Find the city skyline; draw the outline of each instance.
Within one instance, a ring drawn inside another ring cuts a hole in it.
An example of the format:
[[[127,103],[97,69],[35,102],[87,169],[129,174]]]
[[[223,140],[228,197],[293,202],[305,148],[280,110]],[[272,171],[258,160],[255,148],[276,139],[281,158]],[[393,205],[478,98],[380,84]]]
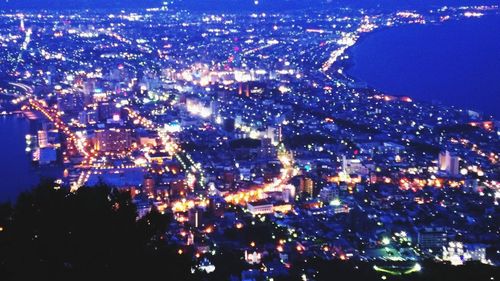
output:
[[[500,197],[500,124],[495,112],[481,110],[478,93],[466,93],[464,107],[449,103],[459,95],[433,94],[438,101],[403,93],[392,93],[373,86],[350,73],[359,56],[353,50],[368,38],[390,30],[402,30],[399,49],[412,35],[407,27],[431,27],[461,34],[460,28],[479,28],[475,33],[485,41],[466,40],[434,48],[458,48],[460,56],[472,56],[465,43],[497,45],[500,39],[479,29],[494,26],[500,14],[499,5],[444,5],[382,1],[370,4],[323,1],[266,4],[262,1],[239,2],[225,12],[216,1],[203,5],[146,2],[136,7],[124,0],[99,7],[92,1],[62,8],[62,2],[44,2],[45,10],[22,9],[22,1],[0,14],[0,119],[5,163],[0,175],[4,188],[17,196],[0,205],[0,273],[6,280],[103,278],[117,281],[162,276],[176,280],[329,280],[334,276],[361,280],[496,280],[500,263],[500,231],[498,218]],[[408,52],[404,72],[387,53],[386,63],[370,75],[395,67],[390,77],[416,88],[426,80],[402,79],[415,68],[422,72],[416,58],[426,52]],[[476,56],[470,65],[449,63],[453,70],[472,66],[472,76],[487,77],[497,71],[486,56]],[[495,101],[496,80],[471,80],[493,93],[482,102]],[[444,53],[428,51],[430,61]]]

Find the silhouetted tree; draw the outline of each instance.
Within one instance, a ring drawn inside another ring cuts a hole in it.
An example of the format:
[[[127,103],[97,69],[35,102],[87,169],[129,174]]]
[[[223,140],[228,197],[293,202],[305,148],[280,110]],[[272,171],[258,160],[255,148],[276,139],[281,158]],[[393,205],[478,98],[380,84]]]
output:
[[[129,193],[113,190],[105,186],[82,188],[74,193],[63,190],[55,190],[47,183],[31,191],[21,194],[13,208],[6,206],[0,207],[0,222],[3,229],[0,236],[0,272],[3,280],[64,280],[102,279],[115,280],[130,280],[154,275],[155,270],[171,271],[172,280],[185,280],[189,274],[190,260],[185,257],[179,257],[173,248],[166,243],[157,243],[152,246],[151,241],[160,241],[168,226],[170,219],[155,210],[137,222],[136,210]]]

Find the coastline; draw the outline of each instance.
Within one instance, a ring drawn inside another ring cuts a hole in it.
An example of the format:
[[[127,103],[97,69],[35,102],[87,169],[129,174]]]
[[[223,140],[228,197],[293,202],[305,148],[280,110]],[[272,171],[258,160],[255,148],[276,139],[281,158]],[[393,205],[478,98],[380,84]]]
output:
[[[37,184],[46,180],[58,178],[62,175],[63,167],[58,164],[43,166],[37,165],[33,163],[30,154],[25,150],[26,144],[24,140],[26,134],[33,134],[30,122],[33,122],[22,114],[16,113],[10,114],[0,114],[0,132],[6,131],[10,134],[8,138],[4,138],[2,142],[3,150],[3,154],[6,155],[0,163],[2,168],[0,176],[6,184],[3,186],[9,188],[0,191],[0,203],[10,202],[14,202],[21,193],[28,191],[37,186]]]
[[[474,109],[458,105],[448,104],[445,103],[442,96],[431,100],[408,93],[395,93],[390,91],[384,90],[379,87],[373,85],[356,75],[352,74],[352,69],[359,63],[358,60],[359,57],[356,53],[360,45],[364,43],[368,39],[380,33],[402,28],[418,26],[415,24],[406,24],[404,25],[394,26],[390,27],[386,26],[379,27],[371,32],[361,34],[355,44],[347,49],[344,53],[348,58],[336,61],[332,68],[336,71],[342,68],[342,76],[350,82],[362,84],[364,88],[372,90],[376,92],[382,93],[397,97],[409,97],[413,100],[420,102],[418,103],[437,105],[442,106],[456,110],[465,111],[472,111],[479,112],[483,119],[490,119],[494,121],[500,120],[500,116],[498,114],[491,112],[487,112],[481,108],[476,108]],[[427,23],[421,27],[435,26],[442,27],[450,24],[454,24],[470,20],[482,20],[485,18],[496,18],[500,17],[500,14],[496,14],[492,15],[487,15],[479,19],[456,19],[445,22],[441,22]]]

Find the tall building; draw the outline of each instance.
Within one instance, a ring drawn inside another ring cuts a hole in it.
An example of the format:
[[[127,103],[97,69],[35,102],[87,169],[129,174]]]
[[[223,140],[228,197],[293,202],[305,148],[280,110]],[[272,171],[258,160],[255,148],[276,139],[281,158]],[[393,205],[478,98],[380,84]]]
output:
[[[262,157],[273,158],[275,158],[277,154],[277,152],[276,148],[273,144],[271,139],[269,138],[262,138],[261,141],[260,153]]]
[[[447,171],[450,175],[455,176],[459,174],[460,167],[459,164],[459,157],[457,156],[452,156],[450,159],[450,163]]]
[[[439,154],[438,161],[438,166],[439,170],[443,171],[452,176],[458,175],[459,173],[459,157],[451,154],[449,151],[444,151]]]
[[[93,102],[93,98],[92,95],[95,89],[95,81],[91,80],[86,80],[83,84],[83,92],[84,104],[87,105]]]
[[[38,145],[41,149],[42,148],[48,147],[49,144],[48,139],[48,134],[46,130],[45,129],[43,130],[39,130],[37,134],[38,138]]]
[[[272,127],[268,127],[265,131],[264,133],[264,137],[270,139],[273,144],[277,144],[278,143],[278,139],[276,131],[277,131],[276,128]]]
[[[283,187],[283,199],[285,203],[293,202],[295,199],[295,186],[289,184]]]
[[[310,195],[311,196],[313,196],[314,192],[314,182],[311,178],[305,177],[301,177],[299,180],[299,189],[300,193],[306,193]]]
[[[339,191],[338,187],[331,185],[327,186],[326,186],[321,189],[319,195],[322,202],[326,204],[329,204],[334,200],[339,198]]]
[[[154,196],[155,185],[155,181],[153,177],[151,175],[147,175],[144,177],[143,186],[144,190],[148,196]]]
[[[130,129],[118,128],[110,128],[108,129],[101,129],[95,131],[95,150],[103,152],[118,152],[126,150],[130,148],[132,138],[131,137],[131,133]]]
[[[450,157],[450,155],[449,151],[443,151],[445,152],[440,152],[438,158],[438,164],[439,170],[444,171],[447,169]]]

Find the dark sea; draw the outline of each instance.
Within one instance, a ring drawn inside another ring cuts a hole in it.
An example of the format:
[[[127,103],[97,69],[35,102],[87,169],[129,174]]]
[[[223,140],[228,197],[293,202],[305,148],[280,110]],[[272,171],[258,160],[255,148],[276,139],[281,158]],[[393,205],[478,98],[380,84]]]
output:
[[[492,115],[498,120],[500,119],[500,15],[481,17],[448,22],[436,25],[412,25],[383,29],[367,35],[350,51],[354,65],[347,70],[348,74],[369,85],[386,93],[410,96],[416,100],[432,102],[436,101],[446,105],[452,105],[460,108],[473,110]]]
[[[26,135],[30,133],[30,122],[25,118],[20,116],[8,115],[4,115],[0,117],[0,151],[1,155],[0,160],[0,204],[9,201],[14,202],[19,194],[24,191],[29,190],[36,186],[42,178],[54,178],[62,174],[62,168],[58,167],[48,167],[42,168],[32,165],[29,153],[26,152]]]

